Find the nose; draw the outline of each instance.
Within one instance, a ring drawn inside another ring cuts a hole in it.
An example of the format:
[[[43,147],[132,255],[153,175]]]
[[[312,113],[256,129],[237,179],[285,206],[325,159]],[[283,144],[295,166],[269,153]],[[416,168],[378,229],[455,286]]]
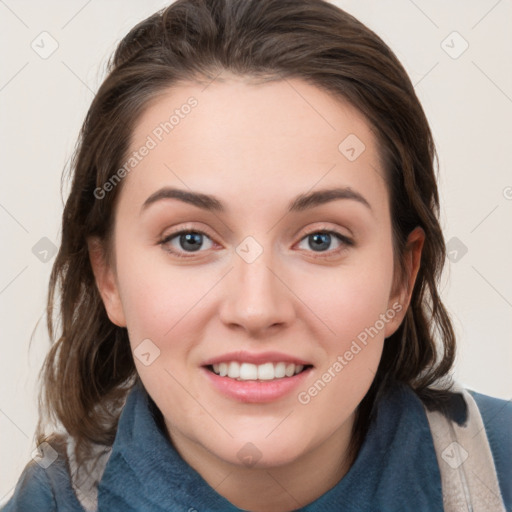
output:
[[[233,257],[233,269],[226,277],[224,285],[224,296],[220,308],[220,317],[223,323],[232,329],[236,328],[245,330],[247,334],[253,337],[264,336],[279,326],[281,329],[291,324],[295,314],[293,301],[294,295],[290,289],[284,272],[280,265],[273,265],[271,251],[264,251],[256,260],[249,263],[234,252]]]

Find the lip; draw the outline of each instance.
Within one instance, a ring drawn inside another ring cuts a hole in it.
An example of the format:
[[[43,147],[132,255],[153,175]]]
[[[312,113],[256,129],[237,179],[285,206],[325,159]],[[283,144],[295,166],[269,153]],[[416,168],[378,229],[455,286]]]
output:
[[[201,366],[208,366],[224,362],[236,361],[240,363],[244,362],[259,365],[268,362],[279,363],[277,362],[293,363],[297,365],[312,365],[311,362],[306,361],[296,357],[282,353],[276,352],[271,352],[253,353],[241,350],[224,354],[220,356],[209,359],[204,362]]]
[[[301,384],[309,375],[314,367],[307,368],[300,373],[290,377],[266,381],[253,380],[245,381],[240,381],[227,377],[222,377],[216,374],[205,367],[199,368],[212,385],[221,393],[229,398],[245,403],[266,403],[275,401],[289,394]]]

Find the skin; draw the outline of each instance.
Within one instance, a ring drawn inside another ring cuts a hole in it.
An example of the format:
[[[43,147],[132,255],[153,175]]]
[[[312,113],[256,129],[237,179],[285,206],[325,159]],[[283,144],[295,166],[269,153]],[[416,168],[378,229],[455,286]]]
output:
[[[134,128],[131,150],[140,148],[155,128],[192,95],[199,103],[124,179],[115,214],[114,261],[109,266],[96,239],[89,240],[91,261],[99,289],[111,322],[128,329],[132,350],[148,337],[161,353],[148,367],[135,358],[136,368],[148,392],[163,414],[170,438],[180,455],[218,492],[238,507],[253,511],[289,511],[310,503],[337,484],[351,466],[347,451],[356,408],[372,384],[386,338],[398,328],[405,314],[420,262],[424,233],[419,227],[410,234],[404,271],[410,286],[393,287],[393,255],[389,198],[375,138],[363,116],[348,104],[299,79],[258,84],[230,75],[207,86],[189,83],[172,88],[150,105]],[[241,403],[218,393],[199,369],[206,359],[240,349],[251,352],[276,351],[294,355],[315,365],[303,386],[270,403]],[[307,405],[298,402],[297,393],[308,390],[365,329],[372,325],[398,302],[403,307]],[[159,200],[141,213],[143,202],[163,185],[215,195],[228,207],[226,213],[208,212],[174,199]],[[297,213],[286,213],[288,203],[299,194],[334,186],[349,187],[365,197],[372,209],[352,199],[340,199]],[[166,236],[182,229],[206,231],[200,251],[193,252],[176,239],[166,245],[189,258],[177,258],[158,243]],[[352,163],[337,148],[348,134],[355,134],[367,147]],[[340,242],[333,236],[319,252],[308,235],[321,229],[333,230],[353,240],[351,247]],[[254,237],[264,252],[249,264],[234,251],[247,236]],[[236,453],[249,442],[258,448],[262,456],[253,467],[245,466]]]

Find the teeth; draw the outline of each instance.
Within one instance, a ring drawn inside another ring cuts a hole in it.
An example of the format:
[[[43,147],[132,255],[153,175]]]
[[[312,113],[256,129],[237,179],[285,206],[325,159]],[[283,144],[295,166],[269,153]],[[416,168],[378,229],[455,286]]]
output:
[[[282,362],[274,363],[270,362],[259,365],[248,363],[239,363],[235,361],[218,363],[213,365],[213,371],[218,375],[244,381],[251,380],[272,380],[287,377],[291,377],[299,373],[304,369],[304,365],[296,365],[292,363],[286,363]]]
[[[241,363],[239,371],[237,375],[233,375],[232,378],[238,378],[241,380],[258,380],[258,366],[253,364],[245,363]]]
[[[286,364],[281,362],[279,363],[277,363],[274,367],[275,378],[281,378],[285,377],[285,372]]]
[[[275,378],[275,373],[274,366],[273,364],[269,362],[258,366],[257,369],[257,376],[259,380],[271,380]]]
[[[236,378],[240,376],[240,366],[238,362],[230,362],[228,366],[228,371],[227,376],[231,378]]]

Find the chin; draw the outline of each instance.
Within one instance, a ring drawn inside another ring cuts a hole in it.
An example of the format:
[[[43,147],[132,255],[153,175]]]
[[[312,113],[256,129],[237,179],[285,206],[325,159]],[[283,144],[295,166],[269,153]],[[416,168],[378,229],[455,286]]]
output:
[[[304,436],[297,435],[297,431],[292,435],[283,432],[278,434],[277,432],[272,434],[268,437],[260,431],[252,437],[248,435],[240,436],[234,440],[230,440],[224,445],[220,446],[217,444],[211,447],[214,455],[228,463],[238,465],[243,467],[260,469],[284,466],[294,462],[301,457],[306,449],[304,440]]]

